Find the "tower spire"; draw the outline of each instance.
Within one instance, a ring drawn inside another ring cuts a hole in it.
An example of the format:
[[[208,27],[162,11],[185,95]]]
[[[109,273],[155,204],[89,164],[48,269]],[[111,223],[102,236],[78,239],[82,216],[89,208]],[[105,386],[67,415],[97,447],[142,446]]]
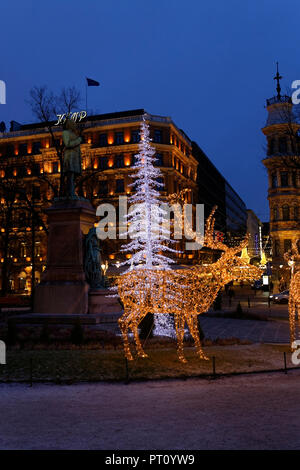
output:
[[[280,81],[283,77],[279,74],[278,62],[276,62],[277,70],[276,76],[274,77],[274,80],[278,81],[277,82],[277,88],[276,86],[277,93],[277,97],[280,101],[281,95],[281,90]]]

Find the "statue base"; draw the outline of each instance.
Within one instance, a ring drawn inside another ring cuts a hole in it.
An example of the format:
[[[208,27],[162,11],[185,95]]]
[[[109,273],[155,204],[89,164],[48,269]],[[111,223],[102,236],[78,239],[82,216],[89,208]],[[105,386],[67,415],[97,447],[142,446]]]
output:
[[[122,307],[120,303],[116,297],[108,297],[112,295],[108,289],[102,288],[93,288],[95,289],[90,289],[89,294],[89,314],[104,314],[102,315],[120,314],[121,316],[122,311]]]
[[[78,199],[67,199],[63,198],[55,200],[52,206],[45,211],[48,216],[49,231],[48,242],[47,262],[46,267],[41,279],[41,283],[36,287],[34,303],[34,312],[41,314],[45,313],[56,314],[88,314],[88,298],[89,286],[85,279],[84,266],[84,246],[83,248],[84,237],[94,225],[95,219],[95,211],[91,204],[88,200]]]

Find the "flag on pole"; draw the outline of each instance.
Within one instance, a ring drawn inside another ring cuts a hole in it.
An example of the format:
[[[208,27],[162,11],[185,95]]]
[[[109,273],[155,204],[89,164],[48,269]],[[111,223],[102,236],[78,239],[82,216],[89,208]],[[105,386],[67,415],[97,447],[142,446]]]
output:
[[[97,81],[86,77],[87,82],[87,86],[98,86],[101,84]]]

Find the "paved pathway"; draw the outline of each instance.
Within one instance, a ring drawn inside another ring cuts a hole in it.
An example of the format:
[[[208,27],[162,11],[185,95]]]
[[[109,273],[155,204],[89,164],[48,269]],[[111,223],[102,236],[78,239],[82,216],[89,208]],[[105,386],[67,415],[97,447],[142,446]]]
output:
[[[0,449],[112,449],[116,450],[150,449],[163,450],[174,449],[300,449],[300,415],[299,389],[300,371],[281,373],[228,378],[212,381],[199,380],[152,382],[125,384],[82,384],[73,386],[36,385],[32,388],[22,385],[0,384],[1,409],[0,432]],[[108,451],[107,455],[112,455],[112,451]]]
[[[224,318],[206,317],[204,316],[200,318],[200,322],[206,337],[211,339],[222,338],[233,338],[247,339],[253,342],[287,343],[290,341],[289,332],[289,323],[281,321],[268,321],[246,320],[241,320]]]

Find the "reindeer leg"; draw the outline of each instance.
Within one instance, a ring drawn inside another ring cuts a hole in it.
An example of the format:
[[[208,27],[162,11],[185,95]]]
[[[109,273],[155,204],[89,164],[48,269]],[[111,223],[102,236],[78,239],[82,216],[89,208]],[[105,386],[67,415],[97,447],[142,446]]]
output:
[[[128,360],[133,360],[133,357],[131,353],[128,337],[128,314],[124,313],[121,318],[120,317],[118,321],[122,336],[123,340],[123,344],[125,356]]]
[[[181,314],[174,314],[174,319],[177,338],[177,351],[179,360],[183,363],[186,363],[187,361],[184,356],[183,346],[184,332],[184,327],[185,319],[183,315]]]
[[[296,336],[295,334],[296,326],[295,324],[296,320],[296,304],[292,296],[291,297],[289,301],[289,318],[290,334],[290,338],[291,348],[293,352],[293,348],[292,345],[295,340]]]
[[[191,334],[194,340],[197,353],[200,358],[201,359],[205,360],[209,360],[209,358],[205,355],[203,350],[202,347],[199,335],[197,320],[197,314],[194,314],[187,319],[188,326]]]
[[[148,356],[144,351],[141,344],[138,331],[138,326],[145,315],[144,313],[139,312],[135,318],[136,321],[134,323],[132,322],[130,327],[134,335],[135,342],[137,351],[138,357],[145,358],[149,357]]]

